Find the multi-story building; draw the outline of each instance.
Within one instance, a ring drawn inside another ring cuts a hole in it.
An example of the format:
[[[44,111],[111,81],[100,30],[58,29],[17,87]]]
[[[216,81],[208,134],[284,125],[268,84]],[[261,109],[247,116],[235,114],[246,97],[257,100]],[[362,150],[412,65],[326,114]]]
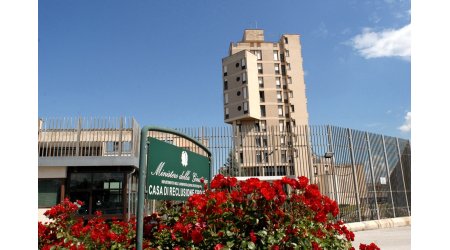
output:
[[[310,157],[304,157],[299,165],[294,164],[293,157],[297,157],[295,148],[289,147],[297,140],[307,140],[307,134],[292,133],[291,129],[300,125],[308,125],[307,103],[301,52],[300,36],[293,34],[283,34],[278,42],[264,41],[264,31],[260,29],[249,29],[244,31],[242,41],[230,44],[229,51],[229,56],[222,59],[223,73],[224,113],[224,121],[240,130],[246,130],[244,138],[240,138],[236,145],[251,145],[255,147],[238,148],[236,152],[236,159],[239,159],[241,175],[271,176],[292,175],[304,174]],[[267,129],[277,130],[280,136],[275,138],[269,138],[263,134]],[[268,145],[280,145],[269,150],[264,148]]]

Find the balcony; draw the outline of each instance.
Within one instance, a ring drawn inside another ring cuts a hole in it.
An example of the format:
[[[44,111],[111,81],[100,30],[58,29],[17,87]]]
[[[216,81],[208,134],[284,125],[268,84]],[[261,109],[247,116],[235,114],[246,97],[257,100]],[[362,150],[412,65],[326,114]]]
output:
[[[103,166],[126,165],[138,166],[140,135],[140,128],[138,123],[132,118],[62,118],[60,119],[39,119],[38,152],[39,166]]]

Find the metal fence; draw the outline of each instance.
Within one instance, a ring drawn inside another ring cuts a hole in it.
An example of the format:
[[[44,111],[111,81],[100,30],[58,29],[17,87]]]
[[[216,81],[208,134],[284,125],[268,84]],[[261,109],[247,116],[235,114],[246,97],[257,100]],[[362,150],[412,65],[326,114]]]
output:
[[[322,193],[337,201],[340,207],[340,216],[344,221],[349,222],[406,216],[410,216],[411,200],[411,149],[409,140],[328,125],[322,126],[266,127],[253,126],[236,126],[188,128],[174,129],[199,141],[212,152],[212,175],[219,173],[244,179],[250,176],[256,176],[262,179],[273,180],[288,176],[292,177],[305,176],[318,185]],[[39,157],[92,156],[108,157],[121,156],[139,156],[140,125],[132,118],[64,118],[62,119],[39,119],[39,132],[38,153]],[[156,133],[149,135],[199,153],[195,145],[176,137]]]
[[[284,176],[298,177],[302,175],[308,177],[312,183],[318,184],[322,192],[338,202],[340,209],[340,218],[347,222],[359,221],[406,216],[410,216],[411,192],[411,157],[410,144],[408,140],[340,127],[326,125],[324,126],[298,126],[282,130],[278,127],[269,127],[263,130],[256,126],[186,128],[177,130],[199,140],[209,148],[213,155],[212,164],[214,174],[221,173],[226,175],[239,177],[254,176],[269,180],[278,179]]]

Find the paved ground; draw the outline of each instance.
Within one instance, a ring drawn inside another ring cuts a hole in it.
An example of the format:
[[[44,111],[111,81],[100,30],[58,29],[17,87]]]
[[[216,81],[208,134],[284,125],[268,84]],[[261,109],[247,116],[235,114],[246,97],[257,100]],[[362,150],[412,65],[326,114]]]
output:
[[[355,232],[355,240],[353,243],[354,249],[359,249],[359,244],[361,243],[368,244],[373,242],[379,246],[381,250],[411,250],[411,226],[405,226],[403,227],[386,228]]]

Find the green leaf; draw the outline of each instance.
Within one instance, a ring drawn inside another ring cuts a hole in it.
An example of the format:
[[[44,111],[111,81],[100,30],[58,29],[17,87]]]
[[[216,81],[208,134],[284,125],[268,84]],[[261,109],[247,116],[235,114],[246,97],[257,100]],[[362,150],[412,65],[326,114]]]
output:
[[[230,248],[234,246],[234,242],[232,241],[229,241],[225,244]]]
[[[233,232],[227,230],[226,233],[226,235],[230,237],[233,236]]]
[[[262,230],[259,231],[255,234],[261,237],[266,237],[268,233],[266,232],[268,231]]]
[[[256,245],[252,242],[248,242],[248,246],[247,244],[248,248],[249,249],[256,249]]]
[[[59,232],[58,231],[57,236],[58,239],[63,237],[65,235],[61,232]]]

